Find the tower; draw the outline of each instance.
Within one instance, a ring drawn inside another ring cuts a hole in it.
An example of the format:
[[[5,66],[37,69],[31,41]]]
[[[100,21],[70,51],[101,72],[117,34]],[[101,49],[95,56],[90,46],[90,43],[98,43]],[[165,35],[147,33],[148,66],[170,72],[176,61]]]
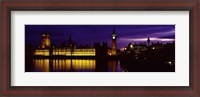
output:
[[[147,41],[148,47],[150,44],[149,45],[150,42],[150,38],[148,37]]]
[[[116,51],[116,36],[115,29],[113,29],[112,38],[112,49],[115,49]]]
[[[42,34],[42,39],[41,48],[50,48],[51,44],[50,39],[50,35],[48,34]]]
[[[70,33],[68,43],[68,47],[72,47],[72,40],[71,35]]]
[[[115,29],[113,29],[112,38],[112,55],[116,55],[116,36]]]

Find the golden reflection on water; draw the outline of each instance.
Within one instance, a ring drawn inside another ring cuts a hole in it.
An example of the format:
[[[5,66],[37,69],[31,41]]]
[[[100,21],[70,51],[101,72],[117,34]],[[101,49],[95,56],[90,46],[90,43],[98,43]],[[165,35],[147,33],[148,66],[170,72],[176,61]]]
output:
[[[49,72],[51,67],[49,66],[52,66],[52,70],[55,71],[95,71],[96,65],[96,60],[88,59],[55,59],[51,60],[47,59],[36,59],[34,60],[33,61],[33,62],[35,66],[35,71],[42,72]],[[53,65],[50,65],[51,64]]]
[[[36,59],[35,61],[34,59],[35,66],[35,70],[38,71],[49,72],[49,59]]]

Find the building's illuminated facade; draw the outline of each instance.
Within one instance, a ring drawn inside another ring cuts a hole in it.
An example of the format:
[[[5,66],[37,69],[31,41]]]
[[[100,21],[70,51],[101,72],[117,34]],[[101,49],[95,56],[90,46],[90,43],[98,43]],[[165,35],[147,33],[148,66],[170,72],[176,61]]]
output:
[[[51,45],[50,36],[49,34],[42,34],[42,37],[41,48],[50,48]]]
[[[95,56],[95,48],[91,48],[79,49],[74,49],[60,48],[55,48],[57,49],[53,49],[53,55],[57,55],[72,56]]]
[[[95,47],[83,48],[76,48],[76,46],[72,41],[71,35],[69,36],[68,45],[67,47],[57,48],[56,48],[53,46],[51,47],[50,35],[48,34],[42,34],[42,38],[41,47],[35,50],[34,55],[43,56],[59,55],[66,56],[95,56],[97,52],[96,53],[96,49]],[[110,49],[106,49],[107,55],[114,55],[118,54],[116,52],[116,34],[114,29],[113,28],[112,39],[112,47]]]
[[[49,56],[50,55],[49,50],[50,49],[39,49],[35,50],[35,51],[34,55],[47,56]]]
[[[81,49],[75,49],[61,48],[54,48],[52,54],[52,55],[56,55],[69,56],[95,56],[95,48]],[[50,50],[48,49],[37,49],[34,54],[34,55],[45,56],[49,56],[50,54]]]

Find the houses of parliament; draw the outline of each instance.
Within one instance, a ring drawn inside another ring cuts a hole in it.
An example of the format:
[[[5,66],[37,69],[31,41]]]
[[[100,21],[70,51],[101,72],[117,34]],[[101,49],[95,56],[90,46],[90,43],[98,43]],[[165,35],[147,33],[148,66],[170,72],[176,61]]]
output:
[[[108,48],[107,43],[108,42],[104,42],[101,46],[101,44],[96,42],[95,41],[94,46],[90,47],[77,47],[75,43],[73,41],[71,35],[69,35],[68,44],[63,47],[56,47],[51,44],[51,42],[50,35],[45,33],[43,35],[42,33],[41,39],[42,37],[41,42],[41,46],[35,50],[34,55],[37,56],[53,56],[51,55],[56,56],[96,56],[97,54],[97,50],[101,49],[102,50],[108,55],[110,56],[114,56],[117,55],[117,43],[116,39],[117,41],[117,36],[115,32],[115,30],[114,28],[112,34],[111,38],[112,40],[112,44],[111,48]]]

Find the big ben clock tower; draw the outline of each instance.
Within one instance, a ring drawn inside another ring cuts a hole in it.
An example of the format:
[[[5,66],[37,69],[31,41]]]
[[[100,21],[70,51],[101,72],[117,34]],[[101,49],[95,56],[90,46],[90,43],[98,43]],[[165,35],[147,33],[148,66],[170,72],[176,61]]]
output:
[[[116,36],[115,29],[113,29],[112,38],[112,55],[116,55]]]

